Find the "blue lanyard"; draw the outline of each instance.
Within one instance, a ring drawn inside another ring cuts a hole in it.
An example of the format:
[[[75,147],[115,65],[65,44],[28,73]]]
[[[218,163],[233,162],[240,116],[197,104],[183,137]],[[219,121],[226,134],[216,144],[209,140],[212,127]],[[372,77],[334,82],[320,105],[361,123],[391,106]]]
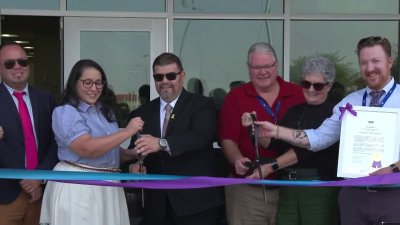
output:
[[[260,103],[264,108],[267,113],[274,119],[275,124],[277,124],[278,120],[277,116],[280,109],[280,103],[279,99],[276,105],[276,107],[275,114],[265,101],[264,99],[259,96],[257,96],[257,98]]]
[[[379,107],[383,107],[383,106],[392,94],[396,87],[396,83],[395,81],[393,85],[389,91],[382,100],[379,105]],[[367,91],[366,90],[363,96],[362,105],[362,106],[366,106]]]

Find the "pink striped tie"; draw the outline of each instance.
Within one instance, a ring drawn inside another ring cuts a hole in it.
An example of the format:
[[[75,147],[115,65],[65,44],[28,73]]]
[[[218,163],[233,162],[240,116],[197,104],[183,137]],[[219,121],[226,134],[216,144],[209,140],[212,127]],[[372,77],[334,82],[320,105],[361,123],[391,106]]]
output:
[[[14,92],[13,94],[18,100],[18,107],[21,121],[24,135],[24,139],[26,154],[26,167],[27,169],[32,170],[36,168],[38,164],[37,146],[36,145],[33,129],[31,120],[27,106],[24,100],[23,99],[23,95],[27,94],[24,92]]]

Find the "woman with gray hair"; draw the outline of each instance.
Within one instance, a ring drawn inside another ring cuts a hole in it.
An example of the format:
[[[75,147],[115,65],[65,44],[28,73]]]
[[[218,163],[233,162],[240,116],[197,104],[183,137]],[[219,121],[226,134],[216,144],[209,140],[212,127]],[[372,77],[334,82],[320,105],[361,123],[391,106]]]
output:
[[[306,60],[302,73],[300,85],[302,86],[306,103],[290,108],[287,112],[279,125],[302,130],[305,129],[317,128],[327,118],[331,116],[334,105],[327,97],[335,78],[335,69],[333,63],[328,59],[324,57],[311,57]],[[337,200],[339,189],[335,187],[303,187],[285,186],[280,189],[278,208],[277,221],[277,225],[336,225],[338,222],[338,207]],[[268,175],[273,172],[279,171],[282,180],[337,180],[336,175],[339,145],[336,143],[324,151],[314,152],[292,146],[285,142],[272,139],[260,138],[260,143],[265,147],[276,148],[280,150],[281,154],[273,163],[262,165],[263,173]],[[245,113],[242,117],[243,125],[248,126],[249,113]]]

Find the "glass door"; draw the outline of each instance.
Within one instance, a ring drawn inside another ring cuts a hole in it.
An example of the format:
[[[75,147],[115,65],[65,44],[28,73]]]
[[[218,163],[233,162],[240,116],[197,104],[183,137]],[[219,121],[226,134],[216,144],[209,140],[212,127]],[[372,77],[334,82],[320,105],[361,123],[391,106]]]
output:
[[[143,19],[121,18],[91,18],[65,17],[64,22],[64,84],[66,83],[72,66],[80,59],[92,59],[99,63],[105,71],[109,84],[115,92],[120,112],[118,112],[119,122],[120,126],[124,126],[128,117],[130,112],[145,102],[158,96],[155,89],[151,74],[151,65],[156,56],[166,51],[166,30],[165,19]]]

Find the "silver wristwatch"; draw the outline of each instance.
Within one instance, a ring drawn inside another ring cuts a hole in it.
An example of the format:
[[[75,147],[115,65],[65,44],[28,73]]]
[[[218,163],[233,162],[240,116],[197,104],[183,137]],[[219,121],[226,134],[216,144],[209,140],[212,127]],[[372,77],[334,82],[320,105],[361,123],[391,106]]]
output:
[[[162,150],[167,150],[168,146],[168,143],[166,139],[162,138],[160,138],[159,141],[160,147],[161,145]]]

